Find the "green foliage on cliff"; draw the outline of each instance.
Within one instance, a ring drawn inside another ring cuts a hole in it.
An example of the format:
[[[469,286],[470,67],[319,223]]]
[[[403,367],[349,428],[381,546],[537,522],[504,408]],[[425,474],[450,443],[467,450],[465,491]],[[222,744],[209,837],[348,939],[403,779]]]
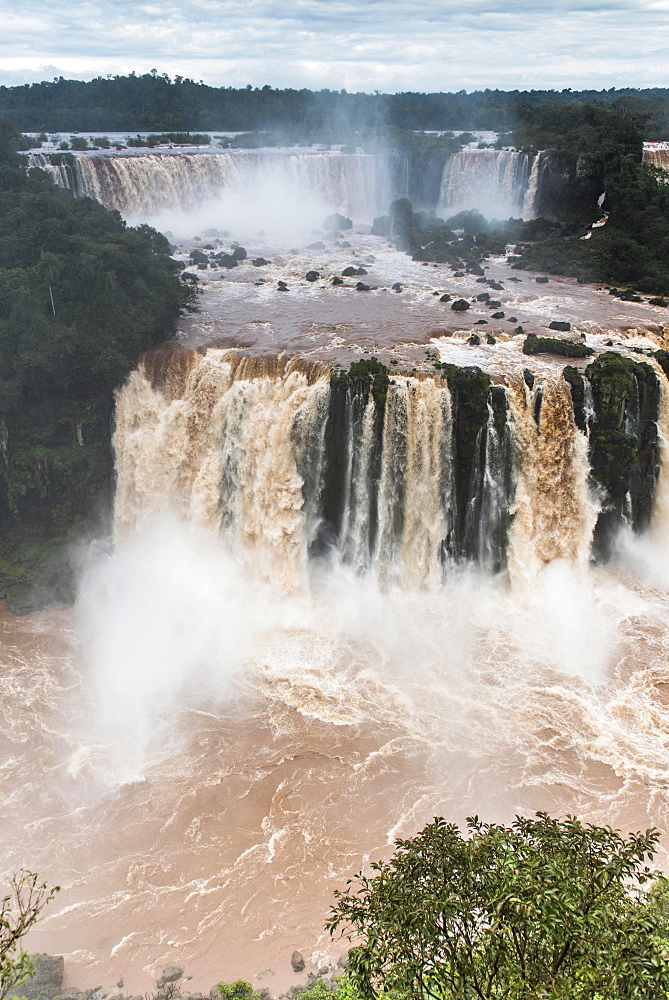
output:
[[[3,454],[0,470],[0,594],[5,583],[29,577],[53,555],[53,542],[100,515],[111,499],[112,460],[110,438],[114,389],[124,380],[142,352],[172,334],[181,308],[193,305],[193,292],[180,279],[165,237],[148,227],[128,228],[119,215],[90,199],[76,199],[39,170],[25,171],[14,152],[18,138],[10,123],[0,124],[0,442]]]
[[[454,825],[437,818],[412,839],[398,841],[392,859],[372,865],[372,876],[358,875],[339,893],[327,925],[331,933],[341,932],[358,943],[349,953],[351,981],[368,1000],[390,995],[418,1000],[617,1000],[665,998],[669,989],[669,963],[655,907],[648,905],[646,891],[657,876],[648,868],[657,849],[658,833],[653,830],[624,837],[608,827],[585,825],[573,817],[560,821],[540,812],[534,819],[517,818],[510,826],[482,823],[477,817],[467,820],[467,837]]]
[[[358,392],[362,391],[371,394],[381,415],[385,406],[388,388],[390,383],[388,368],[379,362],[377,358],[373,357],[369,359],[362,359],[351,364],[348,372],[342,369],[334,369],[331,376],[331,383],[345,389],[351,387]]]
[[[660,387],[657,374],[647,362],[636,362],[612,351],[599,356],[581,373],[568,365],[564,370],[564,377],[570,385],[576,422],[582,431],[589,430],[589,455],[592,479],[600,491],[602,504],[595,531],[593,550],[597,558],[608,558],[619,528],[624,523],[636,530],[645,528],[650,520],[659,469],[659,447],[657,427],[660,402]],[[585,398],[586,379],[592,390],[593,412],[586,415]]]
[[[530,332],[523,343],[523,354],[532,355],[547,353],[572,358],[584,358],[590,356],[594,353],[593,349],[588,347],[583,342],[566,339],[547,337],[540,337]]]

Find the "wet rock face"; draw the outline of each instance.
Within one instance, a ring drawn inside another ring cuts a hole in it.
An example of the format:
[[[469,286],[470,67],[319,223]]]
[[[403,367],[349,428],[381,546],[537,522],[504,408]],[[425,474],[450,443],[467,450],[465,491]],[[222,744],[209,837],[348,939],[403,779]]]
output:
[[[61,994],[64,971],[64,960],[62,956],[52,956],[45,954],[32,956],[36,974],[20,985],[13,993],[10,989],[9,997],[24,997],[28,1000],[51,1000]]]

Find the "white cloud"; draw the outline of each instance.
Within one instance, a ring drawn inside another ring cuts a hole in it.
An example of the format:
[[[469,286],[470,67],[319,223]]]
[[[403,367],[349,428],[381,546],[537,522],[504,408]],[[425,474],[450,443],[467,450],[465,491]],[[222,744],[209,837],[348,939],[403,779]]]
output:
[[[611,0],[605,4],[589,0],[535,0],[531,3],[514,0],[327,0],[296,0],[281,6],[274,0],[167,0],[160,4],[115,0],[94,4],[78,0],[68,5],[54,5],[41,0],[27,0],[2,16],[3,33],[0,45],[0,83],[21,83],[60,75],[80,77],[150,70],[190,76],[216,85],[256,85],[326,87],[356,90],[448,90],[494,88],[669,86],[669,63],[665,57],[669,38],[669,0]]]

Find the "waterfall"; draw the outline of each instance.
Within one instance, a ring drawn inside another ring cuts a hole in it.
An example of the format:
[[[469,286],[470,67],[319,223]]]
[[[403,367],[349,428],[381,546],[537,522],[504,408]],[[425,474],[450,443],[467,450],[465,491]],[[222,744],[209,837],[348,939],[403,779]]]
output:
[[[497,403],[484,404],[484,419],[472,438],[466,425],[468,400],[451,394],[445,380],[404,378],[391,381],[384,401],[373,398],[363,383],[340,388],[320,368],[286,364],[279,359],[245,359],[236,351],[209,348],[204,353],[168,348],[149,353],[118,394],[115,438],[117,477],[114,529],[119,542],[168,510],[224,538],[237,557],[285,590],[303,584],[310,558],[333,552],[359,574],[371,573],[384,584],[415,588],[437,586],[453,566],[468,558],[493,571],[504,565],[512,483],[512,433],[507,420],[499,421],[507,406],[505,389],[495,386]]]
[[[385,210],[392,197],[391,167],[386,157],[328,151],[262,149],[199,153],[83,154],[69,154],[66,165],[62,154],[28,154],[28,164],[47,170],[57,184],[68,188],[76,194],[94,198],[109,208],[118,210],[125,216],[147,218],[167,209],[189,210],[218,197],[224,192],[248,201],[261,192],[269,192],[279,199],[289,194],[319,200],[328,209],[341,211],[357,219],[371,219],[374,214]]]
[[[520,377],[510,381],[509,396],[516,438],[518,477],[514,509],[514,517],[509,539],[509,570],[515,584],[529,587],[542,566],[559,558],[578,566],[587,565],[598,510],[589,482],[588,438],[577,430],[569,387],[561,376],[536,378],[532,391]]]
[[[450,216],[462,210],[477,209],[489,218],[527,217],[531,217],[532,206],[528,199],[531,186],[530,159],[526,153],[505,149],[464,149],[450,155],[443,169],[440,198],[440,210]],[[532,165],[532,174],[537,173],[534,179],[535,191],[538,173],[537,156]]]
[[[542,154],[541,151],[534,156],[533,160],[526,192],[523,202],[521,217],[526,221],[535,218],[536,212],[536,205],[539,182],[540,167]]]
[[[115,516],[116,538],[121,541],[163,512],[169,510],[224,539],[236,558],[284,590],[305,585],[311,561],[333,557],[385,585],[414,590],[439,586],[464,562],[493,573],[508,566],[513,585],[528,588],[544,566],[558,559],[583,568],[597,550],[598,531],[617,532],[621,527],[646,528],[654,504],[653,529],[666,521],[667,483],[655,491],[655,465],[644,480],[633,463],[629,510],[612,493],[603,506],[604,488],[595,478],[599,402],[588,392],[589,380],[573,368],[569,383],[559,374],[535,376],[531,390],[520,376],[507,375],[505,385],[494,385],[476,368],[463,368],[445,377],[394,377],[381,394],[369,381],[283,358],[245,358],[238,350],[207,349],[202,353],[169,347],[150,352],[118,393],[115,439],[117,482]],[[638,438],[639,455],[652,446],[659,426],[665,468],[669,430],[669,401],[664,376],[658,384],[649,366],[638,366],[643,393],[631,395],[625,413],[625,439]],[[649,416],[654,391],[659,401],[660,416]]]
[[[643,161],[669,172],[669,143],[665,142],[645,142],[643,148]]]
[[[73,191],[76,194],[80,193],[76,168],[76,162],[73,157],[63,154],[48,155],[39,153],[26,153],[29,168],[39,168],[50,175],[55,184]]]

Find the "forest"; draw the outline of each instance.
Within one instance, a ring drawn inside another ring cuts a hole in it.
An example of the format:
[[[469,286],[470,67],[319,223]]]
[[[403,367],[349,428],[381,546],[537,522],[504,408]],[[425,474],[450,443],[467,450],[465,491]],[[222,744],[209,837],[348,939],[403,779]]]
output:
[[[112,476],[111,421],[114,388],[121,384],[143,350],[166,338],[174,329],[181,310],[193,306],[194,286],[181,280],[166,237],[147,226],[129,228],[117,213],[88,198],[75,199],[69,191],[56,187],[43,171],[25,172],[14,149],[22,141],[11,122],[0,119],[0,438],[3,460],[0,470],[0,594],[53,568],[53,584],[61,596],[67,596],[67,579],[59,552],[65,539],[76,531],[82,531],[104,515],[110,501]]]
[[[60,78],[39,83],[0,88],[0,116],[10,117],[22,131],[155,131],[208,130],[248,131],[278,129],[319,140],[344,141],[349,132],[386,127],[414,130],[511,130],[518,121],[518,108],[544,104],[553,108],[566,104],[623,102],[631,113],[642,110],[648,116],[648,137],[669,138],[669,90],[660,88],[640,90],[627,88],[598,91],[511,91],[487,90],[478,92],[373,94],[326,90],[276,89],[269,86],[236,88],[216,87],[178,76],[173,79],[154,70],[145,74],[97,78],[87,82]]]

